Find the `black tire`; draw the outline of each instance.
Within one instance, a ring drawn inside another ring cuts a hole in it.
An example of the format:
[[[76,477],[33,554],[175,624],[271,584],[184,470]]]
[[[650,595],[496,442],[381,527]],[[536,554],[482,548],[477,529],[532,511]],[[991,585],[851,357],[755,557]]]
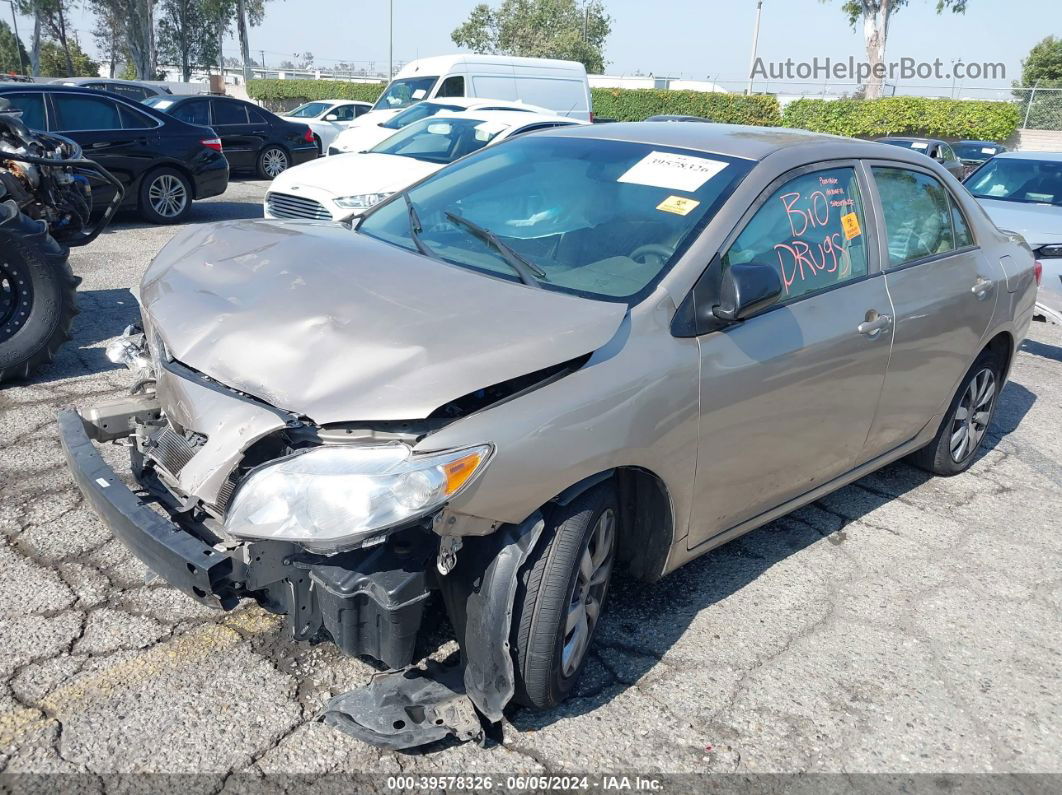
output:
[[[150,223],[163,225],[183,222],[191,211],[193,199],[193,190],[188,178],[180,172],[172,168],[164,167],[153,170],[142,178],[139,189],[138,210],[142,218]]]
[[[22,216],[0,226],[0,384],[26,378],[41,365],[51,362],[60,346],[69,339],[73,318],[76,314],[76,288],[81,280],[74,276],[67,261],[68,250],[48,235],[40,224]]]
[[[318,157],[323,156],[324,152],[323,142],[319,136],[315,133],[313,136],[314,142],[317,148]]]
[[[618,512],[615,486],[607,481],[581,495],[566,506],[558,506],[549,516],[538,544],[521,570],[514,605],[511,642],[516,680],[516,700],[523,705],[537,709],[549,709],[563,701],[577,680],[584,665],[605,600],[617,550]],[[599,541],[599,522],[610,516],[612,523],[610,541],[603,545],[605,566],[601,587],[594,586],[596,614],[589,625],[579,658],[565,656],[566,622],[575,602],[577,583],[582,590],[579,564],[584,554],[592,556],[591,540]]]
[[[260,179],[267,180],[272,180],[281,173],[291,167],[291,159],[286,149],[277,145],[267,145],[259,154],[256,163],[256,170]],[[277,162],[273,158],[279,159],[282,158],[283,166],[280,170],[274,170],[273,162]]]
[[[946,416],[932,442],[909,457],[913,464],[935,475],[952,476],[965,471],[972,465],[993,418],[1002,382],[1003,363],[998,355],[990,350],[984,350],[978,357],[962,381],[950,405]],[[981,403],[983,387],[986,377],[990,382],[991,394],[986,405]],[[967,402],[972,402],[976,410],[971,418]],[[956,448],[965,438],[967,444],[961,449]],[[965,424],[966,436],[961,435]]]

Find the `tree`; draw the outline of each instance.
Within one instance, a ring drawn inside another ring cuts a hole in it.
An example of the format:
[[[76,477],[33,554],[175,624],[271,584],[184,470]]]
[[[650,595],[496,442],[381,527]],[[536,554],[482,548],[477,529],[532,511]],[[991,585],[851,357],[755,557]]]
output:
[[[95,15],[95,23],[92,33],[95,44],[108,66],[108,77],[115,77],[118,63],[127,59],[125,40],[125,27],[124,20],[119,14],[114,4],[105,0],[89,0],[89,6]]]
[[[225,35],[229,32],[233,16],[235,12],[235,0],[201,0],[202,8],[206,21],[208,30],[213,32],[211,52],[213,56],[211,61],[217,68],[219,73],[223,73],[224,66],[223,59],[223,42]]]
[[[0,72],[9,73],[24,74],[30,63],[30,58],[21,41],[14,34],[11,28],[4,22],[0,20]]]
[[[154,16],[156,0],[88,0],[97,18],[98,24],[115,26],[120,24],[125,53],[137,79],[153,80],[158,78],[155,44]],[[25,2],[41,2],[42,0],[22,0]],[[53,2],[56,0],[43,0],[45,2]]]
[[[215,47],[216,41],[212,34],[200,0],[162,0],[159,7],[160,14],[157,28],[158,56],[163,62],[178,65],[181,71],[181,79],[185,82],[190,82],[193,69],[211,65],[216,59]]]
[[[474,7],[467,20],[452,32],[451,37],[455,44],[477,52],[532,57],[547,57],[581,61],[591,73],[603,72],[605,64],[603,52],[606,39],[611,31],[611,18],[606,12],[602,0],[588,0],[580,7],[575,0],[504,0],[496,10],[483,3]]]
[[[58,76],[72,76],[75,70],[74,63],[69,44],[69,33],[67,25],[70,4],[70,0],[17,0],[17,6],[22,13],[34,16],[34,26],[33,54],[30,59],[34,61],[34,75],[40,74],[41,42],[41,32],[51,37],[61,50],[67,74]]]
[[[257,26],[262,23],[265,13],[265,0],[235,0],[236,22],[238,35],[241,51],[241,59],[243,66],[243,74],[245,85],[251,78],[251,64],[248,25]]]
[[[1047,36],[1031,48],[1029,53],[1022,63],[1022,70],[1021,85],[1027,87],[1035,86],[1038,82],[1041,86],[1049,85],[1062,86],[1062,39],[1057,39],[1053,36]]]
[[[908,4],[909,0],[844,0],[841,10],[846,14],[854,31],[862,19],[868,65],[872,71],[866,86],[866,99],[879,98],[882,94],[885,63],[884,59],[889,25],[893,15]],[[969,0],[937,0],[936,7],[938,15],[948,8],[955,13],[965,13]]]
[[[42,44],[40,50],[40,58],[41,76],[50,77],[93,77],[99,74],[100,64],[88,56],[81,48],[76,39],[69,39],[65,48],[57,41],[45,40]]]

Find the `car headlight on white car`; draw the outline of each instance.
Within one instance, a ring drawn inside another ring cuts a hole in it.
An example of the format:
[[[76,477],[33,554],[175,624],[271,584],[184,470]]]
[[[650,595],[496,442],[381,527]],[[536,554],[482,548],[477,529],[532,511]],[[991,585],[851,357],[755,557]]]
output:
[[[336,198],[332,201],[339,207],[345,209],[367,209],[377,204],[392,195],[392,192],[377,192]]]
[[[467,486],[480,473],[490,459],[493,448],[486,444],[462,449],[419,455],[404,443],[362,447],[335,445],[317,447],[258,468],[238,489],[225,519],[225,529],[234,537],[250,540],[268,539],[295,542],[312,551],[329,554],[361,545],[369,538],[438,509]]]

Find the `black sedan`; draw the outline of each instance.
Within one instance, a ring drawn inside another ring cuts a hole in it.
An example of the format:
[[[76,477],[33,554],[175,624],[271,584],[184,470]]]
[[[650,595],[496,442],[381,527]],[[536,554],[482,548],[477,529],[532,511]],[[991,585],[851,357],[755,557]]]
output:
[[[963,164],[966,175],[973,172],[980,165],[996,155],[1008,151],[1005,146],[991,141],[971,140],[962,140],[953,144],[953,148]]]
[[[966,172],[962,163],[957,156],[951,145],[942,140],[936,139],[912,137],[889,136],[875,139],[877,141],[913,150],[927,156],[936,161],[960,181],[964,177]]]
[[[86,157],[102,165],[125,186],[125,196],[122,206],[137,209],[143,218],[153,223],[174,223],[182,221],[190,211],[192,201],[222,194],[228,186],[229,169],[216,134],[208,127],[192,125],[122,97],[97,90],[60,85],[5,83],[0,85],[0,95],[22,111],[22,121],[31,128],[60,134],[80,144]],[[111,201],[114,189],[101,182],[93,185],[93,206],[102,209]]]
[[[233,171],[253,171],[262,179],[272,179],[288,168],[316,158],[319,153],[312,132],[306,124],[286,121],[266,110],[246,101],[228,97],[200,96],[161,96],[149,98],[143,103],[192,124],[210,125],[221,139],[225,154]]]

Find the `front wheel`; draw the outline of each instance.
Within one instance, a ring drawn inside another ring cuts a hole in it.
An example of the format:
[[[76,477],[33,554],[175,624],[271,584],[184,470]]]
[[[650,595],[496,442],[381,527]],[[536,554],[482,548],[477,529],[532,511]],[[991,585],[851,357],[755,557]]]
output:
[[[139,200],[139,211],[142,218],[150,223],[159,224],[172,224],[182,222],[191,211],[192,199],[192,190],[188,179],[177,170],[169,168],[160,168],[146,175],[141,182]]]
[[[947,415],[931,444],[911,455],[912,463],[933,474],[945,476],[956,475],[968,469],[972,464],[993,417],[999,392],[1002,386],[1002,362],[992,351],[986,350],[980,354],[962,382],[949,408]]]
[[[257,162],[257,170],[259,178],[272,180],[288,169],[290,162],[286,150],[277,146],[269,146],[260,152]]]
[[[535,709],[549,709],[565,699],[581,672],[605,601],[616,556],[618,530],[616,493],[613,483],[606,482],[584,493],[567,505],[558,507],[551,513],[539,543],[521,571],[513,612],[512,644],[517,687],[515,697],[518,702]]]

